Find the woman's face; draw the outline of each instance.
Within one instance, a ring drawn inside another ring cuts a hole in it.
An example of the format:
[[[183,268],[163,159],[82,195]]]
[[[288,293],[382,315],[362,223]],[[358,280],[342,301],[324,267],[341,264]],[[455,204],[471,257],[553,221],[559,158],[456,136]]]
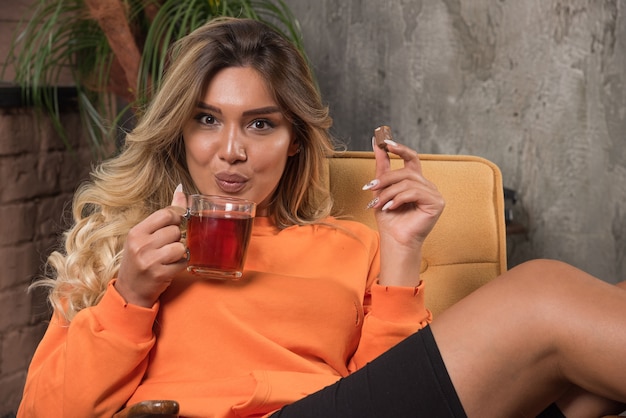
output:
[[[282,175],[288,157],[294,155],[298,149],[293,137],[292,125],[283,115],[257,70],[247,67],[230,67],[222,70],[214,76],[196,107],[193,116],[183,127],[183,135],[189,172],[200,193],[244,198],[257,203],[257,216],[267,216],[267,205]]]

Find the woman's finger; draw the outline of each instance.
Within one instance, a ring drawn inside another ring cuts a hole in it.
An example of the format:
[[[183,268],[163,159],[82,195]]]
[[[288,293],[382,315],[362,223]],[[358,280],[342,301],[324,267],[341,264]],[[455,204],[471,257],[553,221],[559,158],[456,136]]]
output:
[[[176,188],[173,195],[171,206],[185,208],[186,210],[187,206],[187,201],[186,196],[183,191],[183,187],[180,183]]]
[[[378,178],[387,172],[391,170],[391,166],[390,159],[387,153],[376,145],[375,137],[372,137],[372,146],[375,158],[376,166],[375,174],[376,178]]]
[[[406,180],[391,185],[382,189],[379,194],[379,206],[385,210],[396,208],[408,203],[413,203],[423,208],[429,208],[428,211],[443,206],[443,199],[437,188],[433,187],[429,184],[422,183]]]
[[[393,140],[387,140],[386,142],[388,150],[402,158],[404,162],[404,167],[415,171],[421,175],[422,171],[421,162],[419,158],[419,154],[413,149],[407,146],[400,144]]]
[[[186,266],[187,260],[187,250],[185,246],[180,242],[172,242],[162,247],[159,251],[159,255],[162,265],[172,265],[185,264]]]

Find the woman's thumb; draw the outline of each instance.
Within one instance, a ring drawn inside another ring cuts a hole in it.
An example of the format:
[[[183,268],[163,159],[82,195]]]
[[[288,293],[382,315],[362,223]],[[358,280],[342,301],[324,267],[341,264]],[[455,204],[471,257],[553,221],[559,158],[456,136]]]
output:
[[[187,200],[185,194],[184,195],[182,184],[179,184],[176,188],[174,192],[171,206],[177,206],[182,208],[186,208],[187,206]]]

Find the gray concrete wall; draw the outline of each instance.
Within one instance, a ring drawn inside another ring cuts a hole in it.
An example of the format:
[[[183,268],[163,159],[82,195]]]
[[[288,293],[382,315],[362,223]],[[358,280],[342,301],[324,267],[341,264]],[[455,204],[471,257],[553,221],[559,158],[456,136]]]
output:
[[[509,238],[510,266],[530,258],[549,257],[567,261],[612,283],[626,277],[626,97],[626,2],[618,0],[429,0],[372,1],[358,0],[285,0],[302,24],[306,49],[314,65],[322,91],[335,119],[334,135],[348,143],[351,149],[368,149],[373,128],[380,124],[391,124],[398,140],[425,153],[473,154],[488,158],[501,166],[505,185],[519,191],[518,216],[528,227],[528,234]]]

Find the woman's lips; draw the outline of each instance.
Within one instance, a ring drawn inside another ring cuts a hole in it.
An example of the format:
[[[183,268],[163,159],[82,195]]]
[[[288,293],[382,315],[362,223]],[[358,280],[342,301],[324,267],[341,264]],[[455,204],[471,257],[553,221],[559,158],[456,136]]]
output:
[[[216,184],[221,190],[227,193],[236,193],[240,191],[245,187],[248,180],[245,176],[233,173],[218,173],[215,177]]]

